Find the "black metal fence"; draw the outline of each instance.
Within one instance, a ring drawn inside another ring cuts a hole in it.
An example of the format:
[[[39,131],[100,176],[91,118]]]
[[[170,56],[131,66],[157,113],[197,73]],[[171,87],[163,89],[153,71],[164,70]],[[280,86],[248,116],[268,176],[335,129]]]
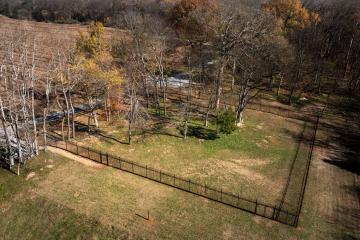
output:
[[[320,116],[309,115],[305,116],[300,114],[295,116],[293,111],[284,111],[282,108],[275,112],[274,107],[257,104],[252,104],[250,108],[254,110],[271,113],[285,117],[308,121],[316,123],[313,131],[311,135],[311,141],[307,158],[305,163],[305,170],[301,182],[301,189],[296,200],[294,200],[293,204],[295,210],[287,210],[279,204],[279,206],[270,205],[256,200],[246,198],[238,194],[230,193],[214,187],[199,183],[177,176],[173,174],[131,161],[103,152],[87,147],[80,146],[76,144],[68,142],[57,141],[49,136],[48,145],[54,147],[62,149],[82,157],[87,158],[96,162],[131,173],[193,194],[248,212],[292,226],[297,226],[298,224],[303,202],[315,142]],[[325,111],[323,110],[321,114]]]
[[[320,114],[317,118],[316,123],[314,127],[313,133],[311,137],[310,149],[308,152],[304,175],[303,176],[301,185],[301,189],[300,193],[298,197],[297,204],[296,218],[293,226],[297,226],[299,222],[299,218],[301,213],[306,187],[307,185],[310,168],[311,162],[316,141],[316,137],[319,126],[320,120]],[[325,108],[321,111],[321,116],[324,112]]]
[[[245,198],[237,194],[230,193],[214,187],[192,181],[161,170],[154,169],[154,168],[131,161],[103,152],[92,149],[92,148],[80,146],[74,143],[58,141],[50,138],[47,145],[62,149],[82,157],[89,159],[98,163],[128,172],[157,182],[209,199],[235,208],[283,223],[288,225],[295,226],[298,218],[296,213],[289,212],[283,209],[255,200]]]

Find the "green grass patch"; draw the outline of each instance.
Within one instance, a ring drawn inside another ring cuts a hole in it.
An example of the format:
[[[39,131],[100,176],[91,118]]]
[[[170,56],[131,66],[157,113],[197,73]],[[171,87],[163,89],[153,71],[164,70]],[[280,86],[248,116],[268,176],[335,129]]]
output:
[[[281,197],[281,193],[288,174],[290,164],[295,155],[298,139],[304,123],[300,121],[290,120],[270,114],[248,110],[245,115],[245,124],[230,134],[218,134],[213,121],[208,128],[204,127],[199,119],[192,119],[189,128],[189,138],[185,140],[182,137],[182,123],[172,121],[166,124],[155,124],[156,128],[148,128],[140,132],[146,132],[134,137],[135,141],[130,145],[118,143],[114,138],[122,141],[126,141],[126,125],[113,122],[109,124],[101,122],[101,130],[107,137],[97,135],[89,137],[88,135],[81,136],[77,139],[79,143],[141,164],[146,165],[184,177],[200,183],[219,188],[248,198],[261,200],[270,204],[276,204]]]

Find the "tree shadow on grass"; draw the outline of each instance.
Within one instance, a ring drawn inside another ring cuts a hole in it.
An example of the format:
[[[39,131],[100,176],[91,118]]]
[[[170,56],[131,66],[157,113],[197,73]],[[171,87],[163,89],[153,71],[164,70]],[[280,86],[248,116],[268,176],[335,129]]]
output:
[[[190,137],[195,137],[199,139],[210,140],[214,140],[219,138],[219,137],[216,131],[211,129],[206,128],[199,126],[189,126],[188,129],[188,134],[186,134]],[[184,129],[180,129],[181,134],[184,134]]]
[[[347,176],[347,178],[340,178],[339,181],[343,181],[345,183],[340,187],[343,191],[341,194],[347,193],[343,197],[345,205],[340,197],[336,202],[334,209],[328,219],[347,230],[340,234],[339,239],[357,239],[360,219],[360,212],[355,199],[360,199],[360,186],[358,180],[357,180],[360,174],[360,162],[359,158],[360,152],[360,144],[359,140],[360,136],[360,128],[358,123],[352,121],[351,116],[344,115],[335,120],[333,118],[329,119],[324,118],[324,120],[321,124],[321,130],[327,133],[326,138],[317,141],[317,146],[326,149],[332,153],[323,157],[322,160],[325,163],[345,171],[342,176]],[[356,204],[350,204],[350,201],[345,201],[348,199],[354,199]]]
[[[359,157],[360,153],[360,144],[359,140],[360,136],[360,132],[356,126],[349,122],[344,122],[337,125],[323,124],[323,129],[327,131],[333,133],[327,139],[323,141],[319,141],[318,145],[325,148],[332,149],[333,152],[338,154],[330,156],[323,160],[324,162],[338,167],[354,174],[360,175],[360,161]]]
[[[171,133],[166,130],[166,125],[172,123],[169,121],[158,121],[150,126],[150,129],[142,131],[142,134],[139,135],[147,135],[145,134],[156,135],[160,135],[173,137],[178,138],[182,138],[182,136],[172,133]]]
[[[103,131],[101,129],[97,128],[93,125],[90,126],[90,132],[89,132],[88,125],[78,122],[76,122],[75,128],[76,126],[76,131],[86,133],[90,133],[92,135],[96,135],[101,137],[107,141],[109,143],[114,142],[127,145],[130,143],[121,140],[113,136],[107,134]]]

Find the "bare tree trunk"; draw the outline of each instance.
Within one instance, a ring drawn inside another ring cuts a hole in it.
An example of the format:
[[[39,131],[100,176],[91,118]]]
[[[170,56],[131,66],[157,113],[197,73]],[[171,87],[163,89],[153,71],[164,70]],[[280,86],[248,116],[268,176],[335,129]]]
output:
[[[92,114],[91,112],[94,122],[96,128],[99,128],[99,126],[97,114],[95,109],[93,112],[92,110]]]
[[[276,96],[277,95],[278,98],[281,90],[283,80],[283,76],[281,73],[280,77],[280,81],[278,85],[277,92]]]
[[[216,84],[216,109],[219,109],[220,105],[220,100],[222,89],[222,83],[224,71],[225,65],[226,64],[221,62],[218,70],[218,74]]]
[[[143,84],[144,85],[144,89],[146,98],[146,107],[149,108],[150,106],[150,96],[149,89],[147,85],[147,82],[146,77]]]
[[[106,90],[105,103],[105,109],[106,117],[106,121],[109,122],[111,121],[111,110],[110,95],[110,89],[108,86]]]
[[[16,114],[15,117],[15,133],[17,141],[18,155],[18,159],[19,163],[22,162],[23,162],[23,154],[22,150],[20,134],[19,135],[18,120],[18,114]]]
[[[158,83],[156,82],[158,82],[155,78],[154,82],[155,86],[155,95],[156,109],[158,114],[160,115],[160,101],[159,94]]]
[[[129,121],[128,128],[128,140],[129,146],[131,144],[132,136],[132,123],[133,122]]]
[[[91,117],[89,114],[88,119],[88,132],[90,136],[91,130],[91,125],[90,127],[91,121]]]
[[[134,92],[132,88],[134,86],[131,86],[131,88],[129,92],[130,96],[130,111],[128,117],[128,141],[129,145],[131,144],[132,136],[132,125],[134,118],[135,114],[135,110],[134,95],[133,97]]]
[[[165,118],[167,115],[167,107],[166,103],[167,99],[167,85],[166,80],[163,80],[163,97],[164,113]]]
[[[204,45],[201,41],[200,46],[200,51],[201,67],[201,73],[200,80],[201,84],[205,84],[205,61],[204,54],[203,45]]]
[[[207,109],[205,117],[205,127],[208,127],[208,123],[210,112],[213,106],[212,96],[210,95]]]
[[[65,141],[64,126],[65,118],[64,117],[62,118],[61,127],[62,137],[62,141]]]
[[[3,103],[0,95],[0,105],[1,117],[1,121],[4,132],[7,147],[6,152],[6,154],[10,161],[10,170],[14,163],[14,162],[11,155],[11,144],[9,135],[7,127],[6,120]]]
[[[68,90],[69,98],[69,103],[71,111],[71,116],[72,114],[71,118],[72,130],[72,137],[75,138],[76,136],[75,119],[76,118],[75,113],[75,109],[73,105],[71,94],[70,87],[69,88],[69,92]]]
[[[244,85],[241,85],[240,88],[239,94],[238,105],[236,113],[236,122],[237,126],[241,126],[243,123],[243,114],[245,109],[247,93],[247,87],[248,81],[244,79],[241,81],[245,82]],[[244,73],[244,78],[246,77]]]
[[[231,90],[233,93],[234,89],[235,83],[236,67],[236,59],[234,59],[233,63],[233,67],[232,71],[233,73],[231,85]]]
[[[66,109],[67,126],[67,136],[69,141],[71,138],[71,130],[70,113],[70,109],[68,97],[66,93],[66,91],[64,87],[63,88],[63,93],[65,101]]]
[[[34,90],[34,78],[32,75],[30,82],[31,80],[31,86],[32,90],[31,99],[32,117],[33,125],[34,141],[34,145],[35,155],[38,155],[38,148],[37,133],[37,129],[35,113],[35,109]]]
[[[47,149],[47,131],[46,124],[47,112],[47,108],[44,108],[43,113],[43,130],[44,146],[44,150],[46,153]]]
[[[190,72],[189,85],[187,99],[187,101],[185,109],[185,116],[184,133],[184,139],[187,139],[188,131],[188,124],[190,116],[191,107],[192,89],[192,78],[193,78],[191,70],[191,59],[189,56],[188,60],[188,64]]]
[[[188,129],[188,123],[189,117],[189,113],[187,112],[186,115],[184,127],[184,139],[187,139]],[[189,110],[185,110],[187,111]]]
[[[296,60],[293,71],[293,75],[291,84],[291,88],[288,100],[288,103],[291,104],[292,102],[293,96],[300,80],[301,76],[301,71],[303,63],[304,52],[303,45],[302,40],[303,42],[303,36],[302,36],[298,38],[299,43],[298,43],[296,55]]]

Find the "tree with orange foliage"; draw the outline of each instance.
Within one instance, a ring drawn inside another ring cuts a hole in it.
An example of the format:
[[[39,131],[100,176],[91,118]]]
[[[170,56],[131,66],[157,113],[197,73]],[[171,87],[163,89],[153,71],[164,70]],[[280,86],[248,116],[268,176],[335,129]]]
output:
[[[173,8],[170,13],[170,19],[175,27],[179,34],[193,37],[200,37],[208,32],[209,29],[207,28],[208,24],[213,20],[214,14],[219,8],[218,0],[181,0]]]
[[[104,27],[102,23],[98,22],[93,22],[88,27],[87,35],[81,34],[77,42],[77,51],[74,58],[73,68],[80,73],[83,78],[82,84],[79,86],[79,90],[88,103],[93,109],[91,114],[97,127],[98,123],[95,109],[95,105],[99,99],[103,99],[107,121],[110,121],[111,111],[111,99],[110,97],[111,89],[118,88],[122,80],[122,74],[114,64],[114,60],[109,47],[104,38]],[[90,117],[89,119],[89,131],[90,129]]]
[[[309,23],[310,19],[310,15],[308,11],[302,4],[300,0],[271,0],[271,1],[262,5],[262,10],[268,12],[276,17],[281,27],[284,32],[288,32],[290,30],[299,29],[297,28],[303,29]]]
[[[293,64],[293,68],[291,76],[290,85],[290,92],[288,102],[291,104],[294,93],[302,79],[302,69],[304,61],[305,53],[307,42],[305,35],[306,35],[306,29],[313,22],[319,21],[319,17],[317,13],[308,11],[302,4],[301,0],[272,0],[262,5],[262,10],[269,13],[274,16],[276,21],[277,21],[282,33],[285,35],[294,46],[294,50],[295,60]]]

